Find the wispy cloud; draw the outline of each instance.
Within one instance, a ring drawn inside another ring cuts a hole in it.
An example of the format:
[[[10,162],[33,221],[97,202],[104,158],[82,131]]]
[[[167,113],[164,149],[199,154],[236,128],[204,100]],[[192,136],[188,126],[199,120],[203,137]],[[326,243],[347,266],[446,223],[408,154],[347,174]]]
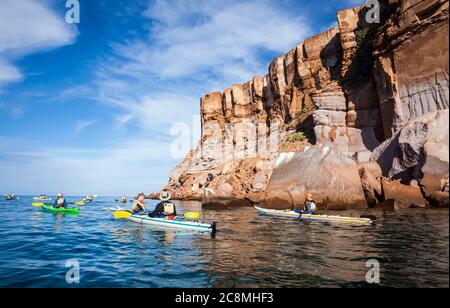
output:
[[[111,147],[98,148],[89,150],[73,148],[44,148],[27,140],[0,138],[0,170],[9,177],[0,177],[0,187],[5,190],[24,194],[44,192],[51,194],[61,191],[70,195],[82,195],[90,192],[103,195],[118,194],[134,194],[139,191],[150,192],[160,187],[167,179],[167,169],[173,166],[174,161],[166,159],[170,156],[163,142],[139,138],[132,139],[120,142]]]
[[[192,78],[195,74],[234,81],[245,81],[255,74],[262,73],[266,70],[266,63],[261,62],[260,54],[264,51],[285,52],[312,33],[302,16],[296,16],[285,10],[280,9],[276,2],[263,0],[239,1],[210,1],[206,0],[192,1],[168,0],[155,0],[144,14],[153,22],[146,39],[126,44],[118,44],[112,45],[117,54],[126,59],[125,63],[119,67],[121,72],[135,76],[144,73],[156,74],[161,78],[170,79],[184,77]],[[230,66],[236,70],[226,70]]]
[[[75,123],[74,133],[76,134],[80,133],[87,128],[97,123],[97,120],[80,120]]]
[[[149,2],[148,8],[143,15],[149,25],[146,34],[135,40],[111,44],[114,53],[100,63],[97,71],[99,91],[99,101],[113,105],[123,111],[117,118],[120,124],[136,124],[145,129],[168,135],[170,126],[175,122],[190,123],[194,114],[199,114],[199,97],[211,91],[222,90],[233,83],[249,81],[253,76],[266,74],[268,65],[266,53],[282,54],[307,37],[312,32],[303,18],[278,5],[276,1],[263,0],[231,1],[211,1],[158,0]]]
[[[48,1],[18,0],[1,0],[0,21],[0,86],[3,84],[17,81],[23,78],[23,74],[18,67],[14,65],[14,60],[25,55],[38,51],[62,46],[72,44],[76,38],[77,32],[75,28],[65,23],[64,16],[59,16],[49,8]]]

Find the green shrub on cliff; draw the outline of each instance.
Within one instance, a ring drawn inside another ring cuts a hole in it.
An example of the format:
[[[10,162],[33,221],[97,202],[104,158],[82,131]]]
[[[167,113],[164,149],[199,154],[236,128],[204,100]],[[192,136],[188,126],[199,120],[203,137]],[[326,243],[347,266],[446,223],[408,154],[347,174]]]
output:
[[[306,141],[308,139],[303,132],[299,132],[297,133],[296,133],[291,136],[290,135],[289,141],[293,143]]]

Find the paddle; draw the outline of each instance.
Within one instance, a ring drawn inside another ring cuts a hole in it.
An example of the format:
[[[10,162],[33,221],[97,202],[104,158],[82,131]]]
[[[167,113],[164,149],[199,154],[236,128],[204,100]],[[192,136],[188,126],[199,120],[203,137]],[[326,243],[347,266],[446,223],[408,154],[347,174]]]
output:
[[[72,204],[79,206],[84,206],[85,204],[85,202],[83,201],[78,201],[80,202],[75,202]]]
[[[114,213],[114,217],[117,219],[125,219],[130,217],[133,215],[129,212],[125,211],[117,211],[115,212]]]
[[[41,207],[45,205],[46,204],[42,203],[36,202],[37,203],[32,203],[32,206],[35,207]]]
[[[199,218],[200,216],[201,215],[197,212],[187,212],[189,213],[185,213],[184,216],[185,217],[189,219],[194,219],[194,220]]]

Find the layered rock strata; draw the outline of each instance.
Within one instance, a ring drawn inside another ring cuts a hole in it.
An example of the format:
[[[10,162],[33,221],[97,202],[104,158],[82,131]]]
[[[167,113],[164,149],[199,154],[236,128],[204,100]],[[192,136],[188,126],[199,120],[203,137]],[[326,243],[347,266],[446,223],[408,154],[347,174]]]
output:
[[[205,205],[248,205],[260,203],[269,208],[284,208],[301,207],[305,192],[312,192],[322,209],[341,209],[374,207],[386,201],[393,200],[396,191],[402,192],[406,197],[393,203],[397,207],[437,205],[448,205],[448,109],[449,104],[448,83],[448,1],[432,0],[383,0],[381,4],[381,23],[368,23],[366,16],[370,13],[368,8],[360,7],[337,12],[337,26],[308,39],[271,63],[266,76],[256,77],[246,83],[233,85],[222,92],[211,93],[201,98],[201,113],[202,135],[197,149],[191,151],[184,161],[172,171],[167,187],[176,198],[202,200]]]

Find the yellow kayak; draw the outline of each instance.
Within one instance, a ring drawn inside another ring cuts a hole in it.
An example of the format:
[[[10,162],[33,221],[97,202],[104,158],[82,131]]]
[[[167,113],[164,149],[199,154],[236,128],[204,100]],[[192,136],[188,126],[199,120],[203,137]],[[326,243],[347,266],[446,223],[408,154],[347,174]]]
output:
[[[324,215],[300,214],[294,211],[286,210],[276,210],[266,209],[255,206],[255,208],[260,214],[270,216],[285,218],[291,218],[309,221],[335,222],[351,223],[364,224],[370,224],[375,221],[375,217],[349,217],[329,215]]]

